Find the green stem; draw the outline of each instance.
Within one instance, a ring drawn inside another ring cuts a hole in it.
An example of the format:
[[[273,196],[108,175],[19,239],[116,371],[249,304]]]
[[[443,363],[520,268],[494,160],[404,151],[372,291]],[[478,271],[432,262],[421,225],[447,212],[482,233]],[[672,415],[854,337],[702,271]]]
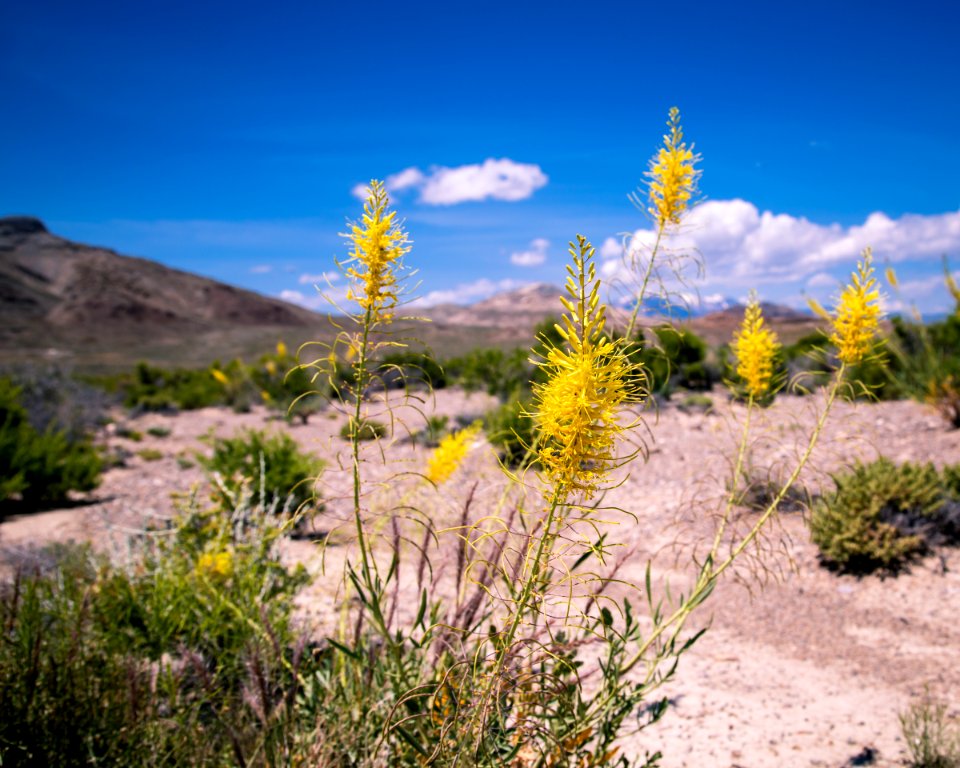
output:
[[[682,629],[688,616],[702,600],[705,593],[733,563],[736,559],[756,538],[762,528],[775,512],[809,460],[825,425],[827,417],[836,399],[845,371],[845,364],[841,364],[836,373],[824,407],[811,434],[807,445],[796,466],[776,496],[760,516],[752,528],[719,566],[713,567],[711,561],[705,564],[689,597],[664,621],[656,628],[622,669],[620,673],[628,673],[642,660],[652,645],[664,634],[667,629],[676,625],[670,638],[675,639]]]
[[[632,338],[640,308],[645,297],[647,288],[652,275],[653,266],[661,241],[665,228],[665,221],[661,220],[658,229],[655,243],[649,259],[640,289],[636,298],[626,332],[625,337],[629,342]]]

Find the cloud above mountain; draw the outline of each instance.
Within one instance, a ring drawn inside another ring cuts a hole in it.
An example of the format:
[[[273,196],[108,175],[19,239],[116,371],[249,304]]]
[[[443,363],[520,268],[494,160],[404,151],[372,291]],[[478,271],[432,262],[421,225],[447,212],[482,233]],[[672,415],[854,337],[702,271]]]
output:
[[[806,218],[760,210],[752,203],[739,199],[706,202],[691,210],[681,230],[666,241],[665,253],[676,254],[687,252],[698,256],[706,266],[706,285],[726,292],[745,293],[749,288],[768,286],[781,293],[791,285],[798,294],[806,288],[814,292],[836,286],[838,275],[850,272],[865,247],[872,247],[876,262],[900,265],[910,274],[938,269],[942,255],[960,253],[960,211],[933,215],[906,214],[896,219],[878,211],[870,214],[863,223],[849,226],[815,223]],[[618,239],[608,238],[599,249],[604,261],[604,274],[609,278],[625,276],[622,260],[623,247]],[[652,229],[639,229],[626,238],[627,252],[642,255],[650,252],[657,238]]]
[[[488,200],[517,201],[529,198],[539,189],[547,184],[548,178],[539,165],[516,162],[508,158],[488,158],[483,163],[462,165],[453,167],[433,166],[426,173],[413,166],[385,178],[387,192],[398,193],[413,189],[419,192],[419,201],[427,205],[446,206],[467,202]],[[357,184],[351,192],[361,200],[368,195],[368,184]]]

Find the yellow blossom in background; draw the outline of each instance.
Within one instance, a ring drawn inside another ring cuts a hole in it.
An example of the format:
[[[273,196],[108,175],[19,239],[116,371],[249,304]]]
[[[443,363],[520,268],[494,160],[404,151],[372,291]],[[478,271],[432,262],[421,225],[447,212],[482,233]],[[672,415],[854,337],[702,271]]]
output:
[[[357,301],[364,310],[370,312],[374,321],[389,321],[392,317],[390,310],[397,305],[397,271],[402,257],[409,249],[406,235],[396,221],[396,213],[387,211],[389,200],[383,183],[374,179],[370,183],[369,194],[365,202],[362,223],[353,225],[346,237],[352,242],[353,246],[345,276],[355,281],[348,291],[348,298]]]
[[[661,227],[671,224],[679,224],[681,214],[686,210],[696,190],[696,184],[699,173],[694,167],[699,158],[684,144],[678,108],[672,107],[669,113],[668,126],[671,132],[664,136],[664,145],[650,163],[650,169],[646,174],[650,178],[649,187],[650,213]]]
[[[276,353],[278,357],[282,359],[286,357],[288,353],[287,347],[282,340],[277,342],[276,349]]]
[[[462,430],[444,437],[428,461],[426,472],[426,477],[436,485],[444,483],[456,470],[464,460],[480,430],[479,424],[475,424]]]
[[[775,333],[764,326],[760,303],[752,296],[745,310],[742,325],[735,335],[733,345],[737,360],[737,374],[743,380],[748,395],[755,399],[760,399],[770,391],[773,381],[773,366],[776,353],[780,346]]]
[[[265,364],[265,371],[272,376],[276,374],[277,370],[277,366],[275,360],[268,360]]]
[[[198,560],[196,567],[196,572],[200,575],[208,578],[219,579],[225,579],[230,577],[233,573],[234,567],[233,558],[233,554],[229,549],[217,552],[208,552],[203,554]]]
[[[857,271],[852,274],[851,281],[843,290],[837,303],[830,340],[837,347],[839,359],[844,363],[851,365],[858,363],[871,351],[881,315],[879,304],[880,294],[873,274],[872,253],[868,247],[863,254],[863,260],[858,263]]]
[[[261,390],[260,393],[261,398],[264,403],[270,403],[272,399],[270,393],[265,390]]]
[[[211,374],[215,380],[224,386],[229,386],[230,381],[225,373],[218,369],[211,370]]]
[[[599,303],[599,286],[593,261],[594,247],[578,234],[577,245],[571,244],[574,267],[566,266],[569,274],[566,283],[567,296],[560,299],[567,311],[556,328],[567,343],[563,347],[549,346],[543,360],[536,363],[547,373],[547,381],[534,387],[536,411],[532,413],[540,432],[538,457],[545,473],[557,486],[562,496],[573,491],[581,491],[589,498],[597,490],[605,475],[616,463],[615,449],[616,439],[625,430],[618,422],[618,410],[621,405],[635,398],[636,393],[629,383],[631,367],[620,344],[611,341],[605,334],[605,305]]]
[[[898,279],[895,270],[891,267],[887,267],[885,271],[885,276],[887,281],[889,285],[895,289],[898,288]]]

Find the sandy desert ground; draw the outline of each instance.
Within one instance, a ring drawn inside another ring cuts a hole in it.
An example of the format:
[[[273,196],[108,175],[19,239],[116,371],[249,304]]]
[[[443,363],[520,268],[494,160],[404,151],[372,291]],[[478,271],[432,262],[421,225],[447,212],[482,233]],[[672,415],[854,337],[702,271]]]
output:
[[[663,750],[665,766],[903,766],[906,753],[897,716],[927,691],[947,703],[954,718],[960,716],[960,551],[946,549],[919,562],[895,578],[841,576],[820,566],[801,512],[785,512],[768,534],[762,569],[755,560],[745,560],[736,578],[725,579],[706,605],[699,621],[711,623],[708,633],[682,658],[678,674],[663,691],[673,704],[661,722],[624,747],[629,751]],[[142,432],[161,424],[172,431],[165,439],[147,436],[139,444],[118,436],[115,427],[106,428],[101,440],[131,453],[126,466],[110,469],[87,505],[4,520],[0,525],[0,551],[8,553],[54,540],[89,539],[110,552],[122,553],[125,537],[151,517],[172,514],[171,494],[203,481],[201,470],[176,459],[207,448],[200,438],[210,432],[228,436],[243,427],[284,429],[335,467],[335,456],[346,448],[337,435],[344,419],[335,413],[319,414],[308,425],[289,427],[259,409],[247,414],[209,409],[175,415],[145,414],[129,424]],[[715,394],[713,412],[684,412],[670,403],[648,417],[650,457],[646,464],[634,463],[627,481],[608,495],[608,503],[634,511],[636,519],[623,518],[610,535],[633,552],[623,574],[640,582],[648,558],[680,585],[685,577],[681,564],[691,543],[710,533],[710,513],[723,491],[743,409]],[[869,459],[882,454],[895,461],[960,462],[960,431],[950,431],[933,411],[913,402],[838,404],[802,483],[811,492],[830,483],[829,474],[858,458]],[[750,456],[755,475],[779,476],[792,465],[819,405],[817,398],[782,397],[757,420]],[[318,576],[301,601],[303,620],[313,627],[322,626],[336,598],[330,561],[323,576],[316,543],[288,541],[286,556],[306,562]],[[504,482],[489,446],[475,448],[454,481],[454,496],[478,479],[480,501]],[[422,410],[469,421],[495,404],[488,396],[443,389]],[[425,449],[402,440],[390,447],[391,468],[371,456],[369,477],[384,479],[399,466],[417,471],[426,459]],[[345,480],[332,473],[323,490],[333,517]],[[406,405],[396,411],[403,422],[417,428],[423,417]],[[147,462],[136,453],[146,447],[161,451],[163,459]]]

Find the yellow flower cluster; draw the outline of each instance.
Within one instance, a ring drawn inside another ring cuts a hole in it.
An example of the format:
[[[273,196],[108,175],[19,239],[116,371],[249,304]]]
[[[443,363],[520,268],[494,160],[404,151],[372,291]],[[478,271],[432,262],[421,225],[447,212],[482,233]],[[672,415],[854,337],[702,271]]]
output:
[[[232,550],[223,550],[216,552],[205,552],[199,559],[196,566],[197,573],[208,578],[219,579],[228,579],[233,573],[234,567]]]
[[[398,304],[397,287],[397,271],[401,257],[409,250],[406,235],[396,221],[396,213],[386,211],[389,201],[383,182],[372,180],[370,184],[369,193],[364,205],[362,225],[354,224],[346,237],[353,243],[353,250],[347,263],[346,276],[357,283],[349,289],[348,298],[357,301],[364,310],[370,312],[373,320],[389,322],[392,317],[390,310]]]
[[[230,384],[230,380],[224,372],[218,369],[212,369],[211,374],[215,380],[219,383],[224,386],[228,386]]]
[[[775,356],[780,345],[774,332],[765,328],[760,305],[756,298],[752,297],[746,308],[742,325],[735,335],[733,346],[737,357],[737,374],[745,383],[747,394],[754,399],[760,399],[769,392],[773,381],[773,365]]]
[[[678,108],[672,107],[669,113],[668,126],[671,132],[664,136],[664,145],[650,163],[650,169],[646,174],[650,178],[649,187],[650,213],[661,227],[671,224],[679,224],[681,214],[686,210],[696,190],[696,184],[699,173],[694,167],[699,158],[683,142],[683,136]]]
[[[873,271],[871,250],[867,248],[863,254],[863,260],[858,263],[857,271],[852,274],[851,283],[844,288],[837,303],[830,340],[837,347],[839,359],[844,363],[851,365],[858,363],[871,351],[880,318],[879,293]]]
[[[567,344],[562,348],[549,345],[543,360],[536,363],[547,373],[547,381],[534,387],[536,409],[532,414],[539,429],[538,457],[545,474],[556,484],[560,497],[574,491],[582,491],[588,499],[595,493],[607,472],[617,463],[614,451],[616,439],[624,430],[618,422],[618,408],[637,394],[629,383],[631,366],[620,344],[612,341],[605,335],[605,306],[599,303],[599,286],[593,261],[594,247],[578,234],[577,245],[571,244],[574,267],[569,266],[566,287],[569,298],[561,297],[561,302],[567,311],[556,328]]]
[[[426,477],[436,485],[444,483],[458,468],[469,451],[481,428],[477,423],[456,433],[445,436],[429,459],[426,471]]]

